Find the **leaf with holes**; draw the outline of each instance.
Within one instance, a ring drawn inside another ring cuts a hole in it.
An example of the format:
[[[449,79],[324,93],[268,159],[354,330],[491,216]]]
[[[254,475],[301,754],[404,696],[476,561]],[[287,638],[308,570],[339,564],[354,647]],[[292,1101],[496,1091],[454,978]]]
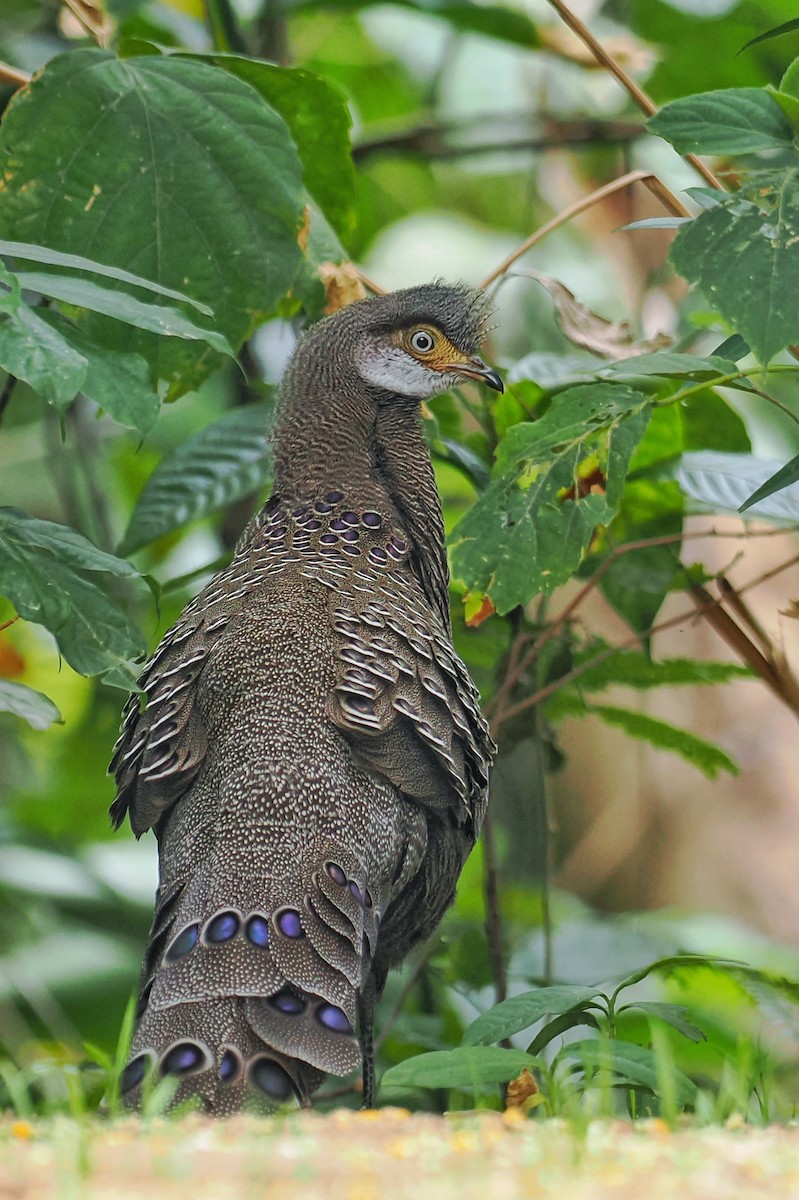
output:
[[[5,679],[0,679],[0,712],[9,712],[26,721],[33,729],[43,730],[55,723],[63,723],[58,709],[47,696],[23,684]]]
[[[114,686],[127,686],[127,679],[133,675],[127,664],[145,653],[146,643],[121,608],[104,590],[98,576],[138,579],[138,574],[130,563],[101,551],[74,529],[48,521],[38,520],[17,509],[3,507],[0,511],[0,592],[8,598],[22,618],[45,626],[55,637],[60,651],[74,669],[83,675],[97,675],[114,670]]]
[[[408,1059],[388,1069],[382,1077],[382,1085],[396,1087],[459,1088],[479,1090],[483,1086],[506,1082],[516,1077],[523,1069],[531,1069],[538,1065],[537,1061],[523,1051],[480,1045],[471,1046],[465,1045],[451,1050],[427,1052]]]
[[[463,1037],[463,1045],[486,1045],[498,1042],[535,1024],[545,1016],[564,1013],[591,1000],[599,994],[598,989],[574,985],[559,985],[540,988],[508,998],[481,1015],[466,1028]]]
[[[0,155],[4,184],[0,199],[0,218],[6,238],[44,244],[59,252],[91,257],[192,297],[213,309],[217,332],[236,349],[287,293],[303,261],[297,239],[305,200],[301,164],[286,124],[250,85],[206,63],[151,55],[121,60],[101,49],[81,48],[56,56],[10,101],[0,130]],[[218,353],[202,342],[160,338],[97,315],[85,318],[91,338],[107,348],[142,354],[156,376],[170,380],[175,394],[199,383],[220,361]]]
[[[631,455],[645,431],[650,412],[649,398],[626,385],[603,382],[573,387],[557,394],[541,419],[511,427],[500,442],[491,484],[453,531],[451,542],[454,574],[471,590],[487,593],[501,615],[540,592],[548,594],[574,573],[597,525],[607,524],[617,511]]]
[[[754,200],[735,192],[704,211],[679,231],[669,251],[675,268],[692,283],[698,284],[717,309],[742,335],[763,364],[784,348],[799,341],[799,190],[790,172],[777,190],[764,190]]]
[[[120,554],[127,554],[192,521],[215,511],[265,486],[270,482],[272,459],[269,438],[273,408],[272,402],[262,402],[231,411],[181,444],[164,458],[148,479],[136,505],[119,548]]]

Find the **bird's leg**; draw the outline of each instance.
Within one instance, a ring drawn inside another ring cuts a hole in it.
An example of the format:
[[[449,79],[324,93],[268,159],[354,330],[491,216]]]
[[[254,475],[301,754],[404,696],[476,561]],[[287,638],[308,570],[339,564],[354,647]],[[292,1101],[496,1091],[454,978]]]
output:
[[[358,1001],[359,1038],[362,1057],[363,1100],[362,1108],[369,1109],[374,1107],[375,1095],[374,1026],[376,1001],[376,991],[374,975],[371,970],[359,992]]]

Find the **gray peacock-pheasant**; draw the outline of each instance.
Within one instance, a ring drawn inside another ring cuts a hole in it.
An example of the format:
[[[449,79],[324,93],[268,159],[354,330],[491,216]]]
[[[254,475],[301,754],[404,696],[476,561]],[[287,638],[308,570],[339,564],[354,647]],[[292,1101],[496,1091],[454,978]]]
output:
[[[125,1102],[135,1107],[151,1070],[179,1077],[175,1103],[195,1094],[212,1114],[229,1114],[254,1101],[273,1107],[293,1098],[306,1105],[326,1074],[345,1075],[362,1063],[365,1105],[374,1103],[373,1012],[389,969],[432,932],[448,906],[483,819],[493,747],[473,683],[452,645],[442,511],[419,414],[419,402],[471,377],[502,391],[500,377],[476,355],[489,305],[483,292],[433,283],[356,303],[319,322],[303,336],[285,375],[274,437],[275,480],[272,498],[245,529],[232,562],[190,603],[140,676],[147,703],[129,700],[112,764],[119,790],[111,814],[117,826],[128,812],[136,836],[153,827],[159,843],[160,879],[150,940],[144,960],[137,1026],[122,1085]]]

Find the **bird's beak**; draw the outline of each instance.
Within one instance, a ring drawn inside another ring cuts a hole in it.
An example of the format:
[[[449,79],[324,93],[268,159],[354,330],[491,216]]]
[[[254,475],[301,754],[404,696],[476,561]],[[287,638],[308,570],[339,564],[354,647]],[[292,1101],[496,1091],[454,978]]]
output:
[[[477,380],[484,383],[499,393],[504,393],[504,384],[499,374],[495,369],[490,367],[478,356],[473,356],[467,361],[458,365],[454,368],[458,373]]]

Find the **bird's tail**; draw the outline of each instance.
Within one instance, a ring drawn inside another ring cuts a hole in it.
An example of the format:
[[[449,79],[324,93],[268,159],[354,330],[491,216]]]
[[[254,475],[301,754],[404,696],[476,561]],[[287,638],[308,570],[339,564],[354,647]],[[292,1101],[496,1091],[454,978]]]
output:
[[[197,1095],[206,1111],[222,1116],[248,1106],[275,1107],[293,1099],[306,1106],[327,1073],[347,1075],[358,1067],[362,1057],[356,1032],[360,994],[369,987],[378,928],[376,908],[357,860],[339,846],[306,878],[237,876],[233,887],[229,872],[221,884],[211,868],[166,894],[161,890],[144,968],[138,1023],[121,1087],[125,1104],[139,1108],[151,1080],[170,1075],[179,1080],[173,1104]]]

